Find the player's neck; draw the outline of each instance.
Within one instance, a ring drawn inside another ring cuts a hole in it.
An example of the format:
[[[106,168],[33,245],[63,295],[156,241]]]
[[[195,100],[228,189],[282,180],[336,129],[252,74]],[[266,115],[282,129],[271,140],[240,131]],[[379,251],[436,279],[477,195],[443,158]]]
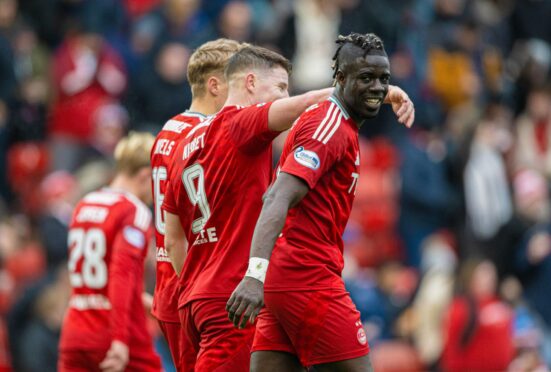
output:
[[[235,90],[231,91],[231,89],[229,93],[228,92],[228,97],[224,105],[225,106],[232,106],[236,105],[243,106],[248,106],[253,104],[256,103],[251,97],[244,92]]]
[[[193,98],[189,111],[202,114],[206,116],[215,114],[219,110],[213,99],[210,99],[206,97],[199,98]]]
[[[364,124],[364,119],[355,114],[353,110],[349,107],[348,106],[342,95],[342,93],[340,89],[342,89],[337,83],[337,86],[333,94],[334,99],[336,99],[340,105],[344,108],[350,117],[351,117],[359,129]]]
[[[139,187],[133,179],[128,176],[124,174],[117,174],[109,186],[112,189],[123,191],[131,194],[138,198],[139,198]]]

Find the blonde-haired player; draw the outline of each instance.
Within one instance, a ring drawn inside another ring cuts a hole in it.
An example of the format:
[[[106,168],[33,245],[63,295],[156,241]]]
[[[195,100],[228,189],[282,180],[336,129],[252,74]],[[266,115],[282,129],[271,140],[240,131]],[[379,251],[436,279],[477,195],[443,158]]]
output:
[[[69,250],[69,270],[72,293],[61,333],[59,371],[120,371],[125,370],[160,371],[160,361],[154,351],[151,336],[146,329],[146,314],[142,304],[144,262],[148,245],[153,233],[151,226],[151,214],[146,204],[151,202],[150,169],[149,153],[154,141],[152,134],[133,132],[121,140],[115,149],[116,175],[109,186],[88,194],[77,204],[70,223],[68,240]]]
[[[164,242],[165,226],[161,208],[163,202],[167,178],[173,153],[179,141],[197,124],[208,116],[220,110],[226,100],[228,87],[224,75],[224,69],[229,58],[243,46],[239,42],[227,39],[219,39],[205,43],[190,56],[187,73],[193,96],[191,107],[184,112],[168,120],[157,136],[151,154],[151,162],[153,181],[153,195],[155,214],[155,226],[157,269],[157,277],[153,303],[153,314],[159,322],[160,327],[166,339],[176,367],[180,370],[192,368],[183,366],[180,360],[181,348],[187,349],[185,345],[181,346],[180,329],[180,323],[178,315],[178,302],[179,292],[178,279],[167,255]]]

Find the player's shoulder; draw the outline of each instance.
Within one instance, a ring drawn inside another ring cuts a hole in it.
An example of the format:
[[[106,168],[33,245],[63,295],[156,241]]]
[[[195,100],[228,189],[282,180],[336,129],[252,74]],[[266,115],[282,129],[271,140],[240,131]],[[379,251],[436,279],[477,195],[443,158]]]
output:
[[[134,195],[130,193],[123,193],[124,202],[125,206],[133,216],[133,225],[144,231],[146,231],[150,228],[151,224],[152,216],[150,209],[138,198]]]
[[[101,189],[90,192],[84,196],[81,200],[79,204],[91,204],[105,206],[113,206],[123,201],[123,197],[120,193],[114,192],[107,188],[101,188]]]
[[[208,117],[200,113],[186,111],[176,115],[170,119],[164,124],[160,133],[158,134],[168,133],[172,133],[181,134],[189,130],[199,123],[206,119]]]
[[[106,187],[99,190],[89,193],[82,199],[81,204],[92,205],[99,207],[107,208],[112,213],[126,217],[130,217],[133,218],[133,224],[139,228],[145,231],[149,229],[150,223],[152,218],[150,209],[138,198],[134,195],[128,192],[116,189]]]
[[[330,97],[329,99],[314,105],[307,109],[301,116],[297,122],[294,129],[301,132],[302,135],[306,135],[323,144],[328,144],[330,141],[335,142],[335,140],[342,137],[343,128],[346,128],[346,122],[351,119],[349,115],[340,103],[334,97]]]

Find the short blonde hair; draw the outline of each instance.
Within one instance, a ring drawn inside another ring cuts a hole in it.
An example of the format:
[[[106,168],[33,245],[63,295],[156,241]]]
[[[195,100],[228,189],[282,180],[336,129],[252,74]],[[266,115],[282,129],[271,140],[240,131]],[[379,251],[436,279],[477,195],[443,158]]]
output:
[[[187,77],[191,87],[193,97],[200,97],[204,95],[206,91],[206,82],[208,78],[214,74],[218,74],[223,77],[225,67],[229,59],[244,46],[236,41],[224,38],[221,38],[216,40],[208,42],[200,46],[191,56],[188,65]]]
[[[115,149],[114,154],[117,172],[123,173],[132,176],[136,174],[141,168],[150,166],[150,153],[155,139],[152,134],[145,132],[130,132],[127,136],[121,139],[118,143]]]

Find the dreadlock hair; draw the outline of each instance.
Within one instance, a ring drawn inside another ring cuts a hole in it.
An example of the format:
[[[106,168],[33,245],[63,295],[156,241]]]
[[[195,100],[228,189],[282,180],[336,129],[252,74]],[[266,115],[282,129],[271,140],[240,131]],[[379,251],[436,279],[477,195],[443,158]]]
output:
[[[332,77],[335,79],[338,71],[343,65],[341,50],[347,45],[352,45],[364,50],[363,54],[364,58],[367,54],[377,54],[386,56],[386,53],[383,42],[378,36],[372,33],[365,34],[351,33],[347,36],[339,35],[335,43],[339,45],[332,59],[333,61],[332,68],[334,72]]]

